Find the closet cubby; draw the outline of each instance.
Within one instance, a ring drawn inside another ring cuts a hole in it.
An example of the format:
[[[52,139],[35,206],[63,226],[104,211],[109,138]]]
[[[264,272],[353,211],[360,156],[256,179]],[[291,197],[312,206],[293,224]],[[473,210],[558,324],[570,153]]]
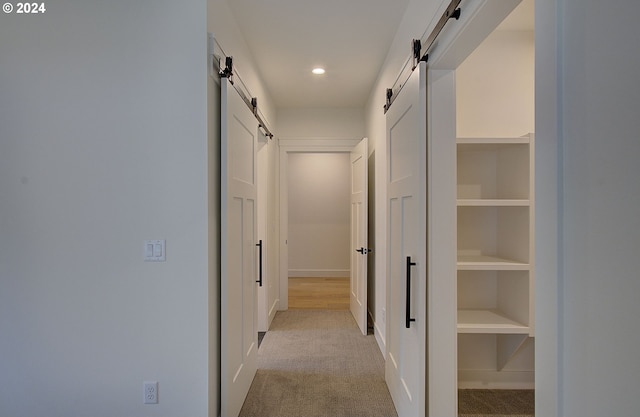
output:
[[[458,274],[458,333],[521,334],[529,334],[531,330],[529,326],[530,318],[530,299],[529,276],[528,271],[518,271],[460,270]]]
[[[498,206],[502,205],[511,206],[526,206],[530,204],[530,155],[529,150],[530,136],[515,138],[462,138],[457,140],[457,155],[458,159],[457,170],[457,190],[459,206]]]
[[[457,210],[458,240],[458,269],[528,269],[530,252],[529,239],[529,207],[481,206],[458,206]]]
[[[487,376],[496,372],[504,372],[497,381],[491,381],[491,387],[509,388],[518,389],[522,384],[510,380],[514,372],[525,371],[529,366],[528,356],[533,356],[534,339],[525,335],[483,334],[458,334],[458,371],[465,376],[462,388],[476,388],[486,386],[489,382]]]

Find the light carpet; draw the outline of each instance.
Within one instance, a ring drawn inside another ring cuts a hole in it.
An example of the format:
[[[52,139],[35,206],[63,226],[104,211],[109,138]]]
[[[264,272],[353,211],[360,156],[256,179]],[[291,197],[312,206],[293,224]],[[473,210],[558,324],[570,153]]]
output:
[[[278,312],[258,351],[258,371],[240,413],[241,417],[397,417],[396,412],[384,379],[384,361],[373,335],[362,335],[349,311],[303,310],[289,310]]]

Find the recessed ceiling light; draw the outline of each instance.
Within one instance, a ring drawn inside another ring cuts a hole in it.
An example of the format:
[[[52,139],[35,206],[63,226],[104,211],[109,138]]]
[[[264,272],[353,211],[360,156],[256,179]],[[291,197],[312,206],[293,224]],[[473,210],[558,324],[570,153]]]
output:
[[[312,71],[312,73],[317,75],[321,75],[325,73],[325,69],[323,68],[317,67],[319,68],[314,68]]]

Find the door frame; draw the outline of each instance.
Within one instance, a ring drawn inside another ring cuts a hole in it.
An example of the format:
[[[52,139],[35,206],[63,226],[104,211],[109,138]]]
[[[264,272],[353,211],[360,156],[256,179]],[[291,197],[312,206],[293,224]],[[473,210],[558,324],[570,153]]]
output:
[[[561,403],[559,393],[562,381],[560,347],[562,326],[561,271],[562,265],[560,256],[561,220],[557,212],[561,212],[562,157],[560,121],[558,117],[559,95],[559,40],[561,11],[554,0],[535,0],[535,128],[536,140],[535,149],[536,195],[535,206],[536,218],[545,220],[536,222],[535,241],[535,262],[536,266],[535,299],[536,344],[535,351],[535,403],[536,415],[553,417],[560,416]],[[446,134],[446,130],[455,129],[455,109],[451,102],[451,82],[455,83],[453,72],[473,49],[472,42],[481,42],[484,38],[481,34],[490,28],[496,16],[495,10],[505,5],[495,0],[485,0],[480,2],[468,4],[459,22],[448,27],[439,38],[439,47],[435,47],[430,56],[430,100],[428,110],[431,134]]]
[[[280,262],[280,277],[279,310],[288,310],[288,247],[287,243],[288,239],[288,153],[350,153],[353,147],[360,142],[363,138],[346,138],[342,139],[324,138],[309,138],[305,139],[285,138],[279,138],[279,211],[280,215],[279,220],[280,240],[279,244]]]

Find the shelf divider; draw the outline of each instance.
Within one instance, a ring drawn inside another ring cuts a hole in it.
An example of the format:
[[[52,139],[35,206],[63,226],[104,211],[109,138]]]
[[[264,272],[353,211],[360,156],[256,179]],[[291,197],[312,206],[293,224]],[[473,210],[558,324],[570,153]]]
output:
[[[499,334],[497,337],[497,365],[498,371],[502,371],[506,365],[522,348],[529,337],[528,335],[520,334]]]
[[[522,206],[529,206],[531,202],[527,199],[475,199],[457,198],[457,206],[465,206],[488,207],[499,207]]]
[[[465,255],[459,254],[457,258],[457,270],[529,270],[530,264],[525,262],[521,262],[514,260],[507,259],[495,256],[481,255]]]
[[[529,327],[508,318],[496,310],[464,310],[458,310],[458,333],[489,334],[520,334],[529,336]]]
[[[457,138],[455,142],[459,145],[477,145],[475,144],[484,145],[521,144],[530,144],[530,135],[526,135],[521,137],[488,138],[484,138],[480,137],[472,138],[469,137],[465,138]]]

